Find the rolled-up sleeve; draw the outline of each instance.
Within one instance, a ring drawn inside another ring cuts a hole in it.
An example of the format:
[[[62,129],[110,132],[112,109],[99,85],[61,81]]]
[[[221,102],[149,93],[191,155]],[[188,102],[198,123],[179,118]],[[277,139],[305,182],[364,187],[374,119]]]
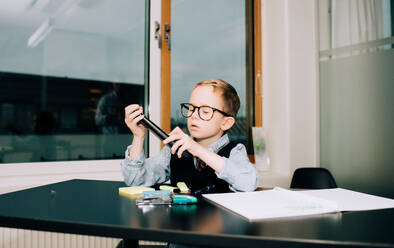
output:
[[[158,155],[146,159],[143,151],[136,161],[132,161],[129,156],[129,152],[130,146],[125,150],[125,159],[121,161],[121,167],[124,180],[127,185],[140,186],[150,186],[166,182],[170,177],[170,162],[171,156],[170,149],[166,146],[162,149]]]
[[[218,178],[222,179],[229,183],[230,189],[234,191],[243,191],[245,192],[250,191],[254,191],[257,187],[259,182],[258,173],[255,167],[249,160],[247,155],[246,148],[243,144],[238,144],[231,150],[229,158],[225,158],[224,166],[220,173],[217,173]]]

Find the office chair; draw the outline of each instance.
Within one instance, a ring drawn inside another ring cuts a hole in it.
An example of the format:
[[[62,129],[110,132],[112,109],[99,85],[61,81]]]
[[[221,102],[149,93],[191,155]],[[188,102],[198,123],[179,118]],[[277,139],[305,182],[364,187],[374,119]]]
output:
[[[290,188],[311,189],[319,189],[338,188],[334,178],[331,173],[327,169],[323,168],[307,167],[299,168],[295,170],[291,181]]]
[[[167,243],[163,242],[159,242],[143,241],[135,241],[121,240],[117,245],[115,248],[123,248],[130,247],[149,248],[168,248]]]

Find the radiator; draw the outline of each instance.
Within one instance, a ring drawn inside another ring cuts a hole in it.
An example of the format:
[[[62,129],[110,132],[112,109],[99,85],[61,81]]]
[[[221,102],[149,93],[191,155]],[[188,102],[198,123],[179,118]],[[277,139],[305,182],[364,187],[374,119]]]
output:
[[[60,233],[38,231],[10,228],[4,228],[0,227],[0,248],[108,248],[115,248],[121,239],[92,236]],[[139,245],[148,245],[154,247],[164,247],[168,244],[166,242],[146,241],[139,241]]]
[[[26,230],[22,229],[6,228],[0,228],[0,248],[108,248],[114,248],[119,243],[120,239],[100,237],[93,236],[79,235],[60,233]]]

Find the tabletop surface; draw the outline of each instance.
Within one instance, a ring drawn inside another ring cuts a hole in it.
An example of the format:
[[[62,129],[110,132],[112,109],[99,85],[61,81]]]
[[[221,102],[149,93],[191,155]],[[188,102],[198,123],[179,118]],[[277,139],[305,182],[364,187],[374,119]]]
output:
[[[203,200],[196,205],[182,205],[136,206],[135,200],[118,194],[118,188],[126,185],[122,182],[87,180],[72,180],[0,195],[0,226],[111,237],[130,239],[173,242],[178,243],[221,246],[226,247],[236,246],[259,247],[263,244],[272,247],[279,247],[284,245],[308,247],[342,247],[394,247],[394,232],[392,226],[394,222],[394,209],[326,214],[303,217],[273,219],[251,222],[239,216],[210,202]]]

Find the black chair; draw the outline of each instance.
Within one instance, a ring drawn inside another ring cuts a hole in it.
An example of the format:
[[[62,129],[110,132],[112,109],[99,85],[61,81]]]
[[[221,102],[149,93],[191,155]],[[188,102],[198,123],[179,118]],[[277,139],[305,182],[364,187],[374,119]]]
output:
[[[166,248],[169,246],[165,243],[146,241],[127,240],[121,240],[117,245],[115,248],[126,248],[130,247],[149,248]]]
[[[334,178],[331,173],[327,169],[323,168],[307,167],[299,168],[295,170],[291,181],[290,188],[307,189],[319,189],[338,188]]]

